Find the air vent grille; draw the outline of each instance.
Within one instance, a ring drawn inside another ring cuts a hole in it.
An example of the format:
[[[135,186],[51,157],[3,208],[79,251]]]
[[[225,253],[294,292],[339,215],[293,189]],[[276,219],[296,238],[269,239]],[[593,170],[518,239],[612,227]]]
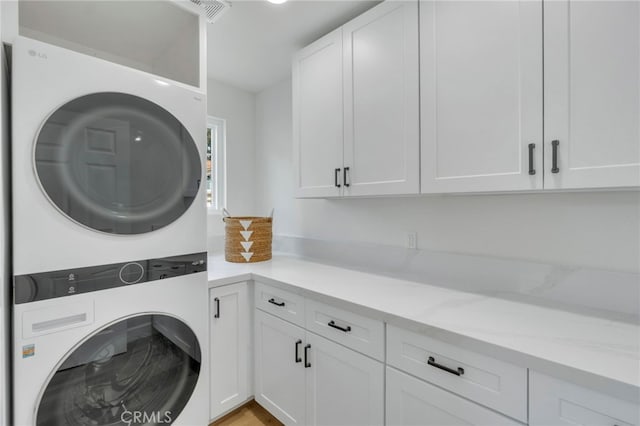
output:
[[[231,5],[228,1],[220,0],[191,0],[191,2],[201,7],[205,10],[208,23],[214,23]]]

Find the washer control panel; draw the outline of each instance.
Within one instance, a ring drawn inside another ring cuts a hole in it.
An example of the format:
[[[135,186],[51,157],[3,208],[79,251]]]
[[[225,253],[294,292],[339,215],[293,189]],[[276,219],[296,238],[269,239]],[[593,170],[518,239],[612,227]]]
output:
[[[141,283],[177,277],[189,274],[207,271],[207,252],[200,253],[103,265],[16,276],[14,278],[14,303],[19,304],[74,295]]]

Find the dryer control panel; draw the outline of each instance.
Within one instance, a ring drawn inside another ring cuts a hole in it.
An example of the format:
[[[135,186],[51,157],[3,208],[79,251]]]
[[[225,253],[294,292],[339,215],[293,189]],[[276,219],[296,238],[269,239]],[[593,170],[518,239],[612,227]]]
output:
[[[188,274],[203,272],[207,271],[207,252],[192,254],[95,266],[16,276],[14,278],[14,303],[19,304],[103,290],[118,287],[177,277]]]

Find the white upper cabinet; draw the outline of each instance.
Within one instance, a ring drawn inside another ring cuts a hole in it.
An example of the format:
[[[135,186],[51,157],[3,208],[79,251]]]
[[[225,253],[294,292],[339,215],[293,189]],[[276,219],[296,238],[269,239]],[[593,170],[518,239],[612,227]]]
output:
[[[293,62],[293,131],[296,198],[404,194],[414,194],[419,192],[420,161],[419,156],[419,88],[418,7],[417,0],[409,1],[387,1],[373,8],[297,53]]]
[[[327,197],[338,196],[342,194],[341,186],[343,157],[343,132],[342,29],[337,29],[297,53],[294,58],[292,71],[293,89],[293,124],[295,188],[297,197]]]
[[[297,197],[373,196],[421,193],[449,193],[640,187],[640,2],[616,0],[552,0],[526,0],[518,1],[436,0],[402,1],[386,0],[303,50],[293,60],[294,157]]]
[[[418,1],[387,1],[352,20],[343,27],[344,59],[344,194],[352,196],[419,193],[419,92]]]
[[[525,190],[543,188],[542,156],[543,73],[542,68],[542,1],[420,1],[420,40],[422,193]]]
[[[545,4],[544,14],[545,118],[545,188],[584,188],[640,186],[640,1],[552,1]],[[554,142],[556,162],[554,166]]]

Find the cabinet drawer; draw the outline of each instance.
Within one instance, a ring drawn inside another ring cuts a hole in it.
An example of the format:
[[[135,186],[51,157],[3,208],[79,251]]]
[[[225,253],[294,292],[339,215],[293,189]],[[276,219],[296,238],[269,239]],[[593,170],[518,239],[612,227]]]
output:
[[[379,321],[322,303],[307,299],[306,304],[306,328],[311,331],[383,362],[384,356],[384,323]]]
[[[640,405],[617,399],[610,396],[532,371],[530,375],[530,425],[535,426],[560,425],[619,426],[640,426]]]
[[[256,282],[255,285],[255,307],[302,327],[304,327],[304,298],[291,292]]]
[[[523,368],[483,355],[445,343],[427,336],[387,325],[387,363],[471,400],[496,410],[523,422],[527,423],[527,369]]]
[[[509,418],[496,413],[428,383],[422,381],[392,368],[387,366],[386,381],[387,385],[386,402],[386,425],[391,426],[407,426],[412,425],[435,426],[447,425],[452,426],[466,426],[470,425],[485,426],[511,425],[516,426],[521,424]]]

